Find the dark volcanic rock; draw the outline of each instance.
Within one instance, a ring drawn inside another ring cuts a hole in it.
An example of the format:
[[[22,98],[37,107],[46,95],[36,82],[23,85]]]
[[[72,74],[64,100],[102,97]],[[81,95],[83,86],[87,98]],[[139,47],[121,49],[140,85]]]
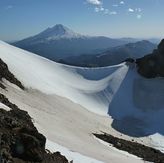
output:
[[[144,145],[137,143],[138,142],[133,142],[121,139],[113,136],[106,133],[102,133],[104,134],[94,134],[96,137],[102,140],[111,144],[115,147],[120,150],[126,151],[131,154],[135,155],[141,158],[143,158],[143,160],[152,162],[157,163],[164,163],[164,154],[158,150],[154,149]]]
[[[136,61],[137,67],[138,65],[138,70],[139,74],[140,74],[145,77],[150,78],[160,77],[164,77],[164,41],[163,39],[159,45],[158,44],[158,49],[154,50],[152,54],[147,55],[142,58],[137,59]]]
[[[21,82],[17,79],[15,77],[9,70],[7,64],[5,63],[0,59],[0,80],[1,82],[2,78],[4,78],[12,83],[16,85],[22,89],[24,89],[24,87]],[[1,83],[0,82],[0,87],[4,89],[5,88],[3,84]]]
[[[11,108],[13,109],[9,111],[6,111],[0,108],[0,161],[16,163],[68,163],[68,160],[58,152],[52,154],[52,153],[46,151],[45,148],[46,139],[43,135],[39,133],[33,124],[31,118],[26,111],[20,110],[16,105],[11,103],[4,95],[0,94],[0,101]]]
[[[14,110],[14,109],[18,110],[18,108],[15,104],[11,103],[4,95],[0,93],[0,102],[12,109]],[[18,112],[19,112],[20,111],[18,111]]]
[[[5,89],[7,88],[0,82],[0,88]]]
[[[158,49],[159,53],[164,55],[164,39],[163,39],[158,46]]]

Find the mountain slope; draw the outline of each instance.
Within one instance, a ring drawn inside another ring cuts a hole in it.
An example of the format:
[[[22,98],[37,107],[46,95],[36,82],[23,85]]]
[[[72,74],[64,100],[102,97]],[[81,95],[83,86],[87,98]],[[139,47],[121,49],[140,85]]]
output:
[[[74,32],[68,28],[60,24],[58,24],[54,26],[54,27],[46,29],[46,30],[32,37],[27,38],[17,42],[12,45],[14,45],[21,48],[45,57],[55,61],[70,56],[75,56],[83,54],[94,53],[95,51],[124,44],[128,42],[121,40],[117,39],[113,39],[101,36],[95,37],[87,36],[79,34]]]
[[[124,162],[142,162],[141,160],[119,153],[119,151],[114,151],[112,147],[107,147],[97,141],[91,134],[101,130],[123,138],[128,140],[132,139],[157,148],[164,149],[163,134],[164,136],[163,119],[164,114],[163,83],[163,79],[146,79],[138,75],[135,68],[135,65],[126,64],[124,63],[119,65],[99,68],[84,68],[62,65],[9,45],[3,42],[0,42],[0,56],[8,65],[13,72],[28,89],[26,93],[9,86],[8,87],[8,91],[5,93],[8,98],[22,108],[25,108],[34,119],[37,127],[41,133],[44,133],[48,139],[59,144],[67,147],[72,150],[97,159],[106,162],[110,160],[115,163]],[[131,137],[132,136],[136,137],[136,139]]]
[[[83,66],[100,67],[113,65],[118,64],[124,61],[129,58],[134,58],[132,59],[140,58],[147,54],[151,53],[157,46],[157,45],[145,40],[137,42],[134,43],[131,43],[124,45],[112,48],[109,49],[102,53],[94,55],[85,55],[69,57],[64,59],[60,60],[61,63],[65,63],[70,65]]]
[[[50,41],[51,39],[51,41],[56,40],[63,38],[67,38],[69,39],[74,38],[78,38],[83,37],[83,36],[79,34],[74,32],[68,28],[60,24],[55,25],[54,27],[50,28],[48,28],[42,32],[32,37],[25,39],[24,42],[29,41],[33,41],[35,43]]]
[[[102,114],[106,114],[108,110],[103,103],[104,101],[102,97],[107,96],[107,92],[103,91],[106,88],[111,77],[107,76],[118,69],[119,71],[126,72],[128,66],[122,65],[101,69],[89,69],[77,68],[58,64],[36,55],[14,47],[0,41],[0,56],[7,64],[12,71],[28,89],[27,91],[22,91],[7,83],[4,85],[7,87],[7,91],[2,91],[11,101],[27,111],[33,119],[35,125],[40,132],[45,135],[48,140],[46,146],[52,150],[64,148],[60,146],[66,147],[69,149],[66,153],[62,152],[62,154],[71,159],[68,161],[75,160],[74,163],[98,163],[107,162],[110,160],[115,163],[119,163],[121,159],[125,163],[131,162],[138,163],[142,162],[140,159],[123,152],[118,151],[110,147],[105,146],[97,141],[92,135],[93,132],[96,132],[100,129],[119,135],[120,134],[111,129],[111,119],[107,117],[103,117],[86,110],[83,106],[86,106],[88,110]],[[93,159],[79,155],[81,154],[95,158]],[[73,156],[67,156],[70,152],[74,153]],[[100,102],[99,107],[95,105],[99,103],[95,101],[97,100]],[[113,86],[113,90],[117,89],[117,86]],[[115,78],[122,78],[118,76]],[[77,104],[81,102],[81,105]]]
[[[10,62],[9,66],[14,72],[17,76],[26,86],[35,88],[40,90],[46,93],[55,94],[66,97],[72,100],[77,103],[78,103],[87,108],[91,108],[95,112],[100,112],[105,115],[107,113],[108,101],[112,100],[107,98],[109,97],[105,94],[104,89],[108,89],[108,82],[112,79],[109,75],[116,71],[116,73],[112,75],[116,76],[121,70],[122,74],[118,77],[115,78],[117,78],[123,79],[126,74],[128,70],[127,66],[123,64],[117,66],[102,68],[93,69],[89,69],[77,68],[56,63],[53,62],[27,52],[8,45],[4,43],[1,43],[0,47],[3,51],[1,53],[2,58],[6,63]],[[114,92],[118,86],[112,89]],[[101,96],[105,97],[103,102]],[[29,61],[31,66],[22,66],[25,65],[29,65]],[[20,54],[21,58],[18,58]],[[95,93],[97,97],[95,99]]]

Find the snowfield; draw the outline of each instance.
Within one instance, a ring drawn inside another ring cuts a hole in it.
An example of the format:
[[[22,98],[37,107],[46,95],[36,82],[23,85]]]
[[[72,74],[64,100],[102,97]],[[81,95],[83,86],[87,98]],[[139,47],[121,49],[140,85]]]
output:
[[[98,113],[102,115],[106,115],[108,111],[108,104],[111,102],[113,95],[117,90],[128,70],[128,67],[124,64],[116,66],[104,68],[96,69],[79,68],[67,66],[61,64],[55,63],[49,60],[17,48],[9,45],[5,43],[1,42],[0,45],[1,52],[0,56],[5,62],[9,64],[9,67],[12,71],[26,87],[29,87],[37,89],[47,94],[55,94],[64,97],[68,98],[74,102],[79,104],[93,112]],[[109,83],[113,83],[110,87]],[[113,74],[110,76],[108,75]]]
[[[0,41],[0,58],[8,64],[9,68],[15,75],[28,89],[23,91],[14,87],[5,81],[8,91],[2,91],[10,100],[21,108],[28,111],[39,131],[45,135],[48,139],[47,146],[51,151],[56,148],[67,154],[69,158],[74,159],[76,163],[82,163],[76,158],[84,159],[86,163],[97,163],[101,162],[110,163],[132,163],[144,162],[140,159],[120,152],[99,142],[93,137],[92,133],[102,131],[107,132],[113,135],[129,140],[133,139],[141,143],[158,148],[163,152],[164,146],[164,140],[163,136],[164,132],[163,120],[164,112],[164,89],[162,85],[163,79],[150,80],[140,77],[136,72],[134,65],[128,65],[124,63],[119,65],[101,68],[81,68],[68,66],[56,63],[36,55],[12,46]],[[158,101],[158,105],[154,105],[153,94]],[[147,87],[144,88],[145,82]]]

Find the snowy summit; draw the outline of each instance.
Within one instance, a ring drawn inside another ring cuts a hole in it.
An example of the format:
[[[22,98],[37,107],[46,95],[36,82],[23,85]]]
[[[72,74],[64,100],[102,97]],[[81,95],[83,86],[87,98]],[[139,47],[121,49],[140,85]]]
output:
[[[73,31],[67,27],[62,25],[63,24],[56,24],[56,25],[50,28],[50,27],[45,30],[37,35],[36,38],[48,40],[54,40],[64,38],[77,38],[82,37],[82,35],[77,33]]]

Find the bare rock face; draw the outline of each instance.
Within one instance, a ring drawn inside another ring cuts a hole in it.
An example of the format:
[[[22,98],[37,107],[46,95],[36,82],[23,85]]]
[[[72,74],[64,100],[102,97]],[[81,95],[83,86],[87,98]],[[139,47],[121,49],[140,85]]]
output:
[[[137,59],[136,62],[138,69],[138,73],[147,78],[164,77],[164,39],[163,39],[160,44],[159,44],[157,49],[152,52],[154,53],[145,56],[142,58]]]
[[[5,63],[0,59],[0,81],[3,79],[1,78],[4,78],[10,82],[16,85],[22,89],[24,89],[24,87],[21,82],[17,79],[15,77],[9,70],[7,64]],[[0,82],[0,86],[1,88],[5,89],[5,86],[1,83],[3,82]]]

